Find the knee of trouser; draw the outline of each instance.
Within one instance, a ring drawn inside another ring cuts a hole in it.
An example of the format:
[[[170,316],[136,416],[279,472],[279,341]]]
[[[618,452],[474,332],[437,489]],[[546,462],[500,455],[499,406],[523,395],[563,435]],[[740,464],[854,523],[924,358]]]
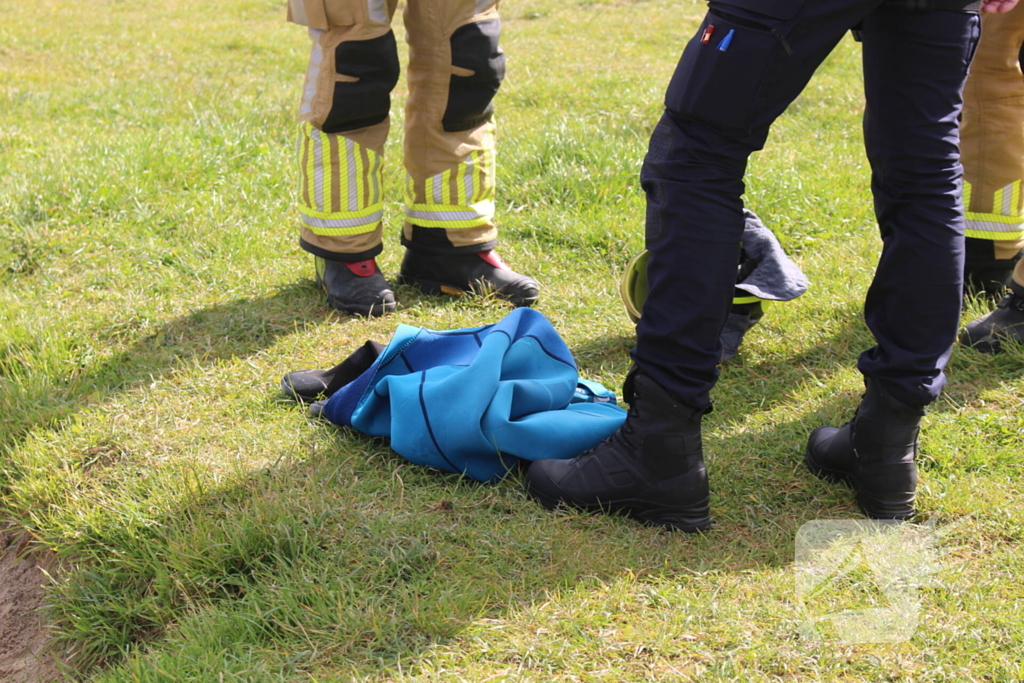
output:
[[[468,130],[489,121],[493,113],[493,99],[505,75],[505,56],[498,44],[500,29],[500,19],[494,18],[461,26],[452,35],[450,41],[453,66],[464,72],[453,74],[450,81],[448,103],[441,123],[445,131],[452,132]]]
[[[390,31],[374,39],[342,42],[335,50],[335,68],[337,73],[344,78],[335,84],[331,109],[322,127],[323,131],[329,133],[339,133],[377,124],[387,119],[390,108],[390,95],[398,80],[400,69],[394,33]]]

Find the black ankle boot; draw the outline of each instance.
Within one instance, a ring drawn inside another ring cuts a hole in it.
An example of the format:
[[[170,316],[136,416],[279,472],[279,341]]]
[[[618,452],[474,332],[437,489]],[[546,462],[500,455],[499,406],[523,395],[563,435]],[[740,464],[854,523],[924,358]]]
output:
[[[527,492],[546,508],[553,509],[560,505],[601,512],[621,512],[642,522],[688,532],[710,528],[708,480],[702,456],[700,420],[702,412],[675,401],[653,380],[634,372],[627,378],[624,393],[632,406],[625,422],[617,432],[593,449],[570,460],[545,459],[534,462],[526,473]]]
[[[858,505],[868,517],[879,519],[908,520],[916,514],[914,503],[917,481],[915,459],[918,433],[924,409],[897,401],[870,378],[865,378],[866,391],[853,419],[840,428],[826,426],[815,429],[810,436],[804,460],[814,476],[832,482],[844,481],[855,489]]]

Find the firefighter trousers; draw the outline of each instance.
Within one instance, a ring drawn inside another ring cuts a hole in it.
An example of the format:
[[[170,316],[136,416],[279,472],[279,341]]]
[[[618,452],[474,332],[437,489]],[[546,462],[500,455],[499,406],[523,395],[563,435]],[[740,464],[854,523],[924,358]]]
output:
[[[865,304],[865,319],[878,344],[860,354],[858,368],[901,401],[923,406],[936,398],[945,382],[943,370],[956,337],[961,313],[964,246],[964,223],[958,129],[963,87],[979,32],[978,14],[958,11],[914,10],[882,6],[884,0],[710,0],[709,12],[682,54],[666,95],[666,111],[653,132],[640,178],[647,196],[648,295],[638,327],[633,359],[640,370],[690,407],[707,410],[720,356],[719,337],[732,298],[743,227],[743,180],[749,155],[764,146],[772,123],[800,93],[823,60],[852,27],[861,26],[866,111],[864,133],[882,252]]]
[[[403,243],[410,248],[439,253],[478,252],[495,247],[497,232],[494,224],[495,158],[492,100],[504,76],[504,56],[498,44],[499,33],[498,0],[406,0],[403,16],[409,49],[408,84],[403,150],[405,171]],[[383,154],[390,127],[390,95],[401,73],[397,46],[391,23],[398,0],[289,0],[289,20],[309,27],[312,45],[299,116],[299,206],[302,248],[331,260],[358,261],[378,255],[382,249],[384,196]]]
[[[1020,57],[1024,41],[1024,3],[1007,13],[982,16],[982,34],[964,92],[964,107],[961,134],[962,161],[965,175],[964,202],[966,209],[966,237],[993,241],[992,259],[1005,260],[1014,258],[1024,245],[1024,86]],[[1018,261],[1012,278],[1024,287],[1024,261]]]

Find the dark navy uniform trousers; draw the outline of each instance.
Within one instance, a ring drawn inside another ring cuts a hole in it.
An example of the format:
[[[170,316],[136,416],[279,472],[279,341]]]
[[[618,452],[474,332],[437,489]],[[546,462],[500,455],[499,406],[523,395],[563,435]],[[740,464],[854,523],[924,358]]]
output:
[[[647,197],[648,292],[632,356],[639,370],[692,408],[708,408],[720,353],[718,339],[732,299],[744,221],[742,210],[743,179],[749,154],[764,147],[770,125],[802,91],[816,69],[849,29],[858,27],[862,42],[865,97],[864,138],[871,169],[875,211],[883,243],[880,260],[865,302],[865,319],[878,344],[862,353],[857,367],[902,402],[923,406],[937,398],[945,382],[944,368],[956,336],[961,315],[964,219],[961,198],[958,128],[962,88],[979,34],[979,16],[969,11],[907,9],[876,0],[711,0],[706,18],[684,51],[667,92],[665,113],[653,133],[640,178]]]

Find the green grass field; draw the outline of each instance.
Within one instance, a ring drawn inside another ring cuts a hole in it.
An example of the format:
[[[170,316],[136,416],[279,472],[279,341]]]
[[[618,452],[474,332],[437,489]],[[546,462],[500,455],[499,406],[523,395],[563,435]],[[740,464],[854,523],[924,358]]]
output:
[[[616,518],[545,512],[524,495],[518,475],[491,487],[411,466],[381,442],[313,420],[278,396],[278,378],[287,371],[332,365],[368,339],[386,341],[398,323],[445,329],[495,322],[509,310],[500,301],[434,298],[400,286],[398,314],[372,321],[333,314],[313,284],[311,259],[298,249],[293,197],[295,118],[309,44],[303,29],[286,23],[280,0],[167,1],[145,6],[120,0],[0,2],[0,515],[55,552],[63,566],[49,592],[60,637],[74,652],[69,676],[89,681],[1024,681],[1024,485],[1024,349],[993,357],[957,349],[946,394],[933,408],[922,435],[920,509],[945,529],[943,569],[920,591],[918,631],[908,642],[859,645],[803,638],[793,569],[796,532],[808,520],[858,518],[850,491],[816,481],[800,462],[806,437],[816,425],[845,421],[860,398],[855,356],[871,342],[860,312],[879,248],[860,137],[859,48],[846,39],[783,119],[748,174],[747,201],[770,224],[813,283],[807,295],[772,307],[724,371],[704,430],[716,529],[704,536],[672,534]],[[539,307],[572,347],[584,376],[618,388],[628,368],[633,331],[616,293],[620,268],[642,245],[644,201],[636,178],[676,58],[704,12],[696,0],[508,0],[502,10],[509,73],[498,99],[501,253],[544,285]],[[399,262],[401,84],[389,152],[389,226],[382,269],[393,278]],[[964,321],[987,311],[988,302],[968,300]]]

